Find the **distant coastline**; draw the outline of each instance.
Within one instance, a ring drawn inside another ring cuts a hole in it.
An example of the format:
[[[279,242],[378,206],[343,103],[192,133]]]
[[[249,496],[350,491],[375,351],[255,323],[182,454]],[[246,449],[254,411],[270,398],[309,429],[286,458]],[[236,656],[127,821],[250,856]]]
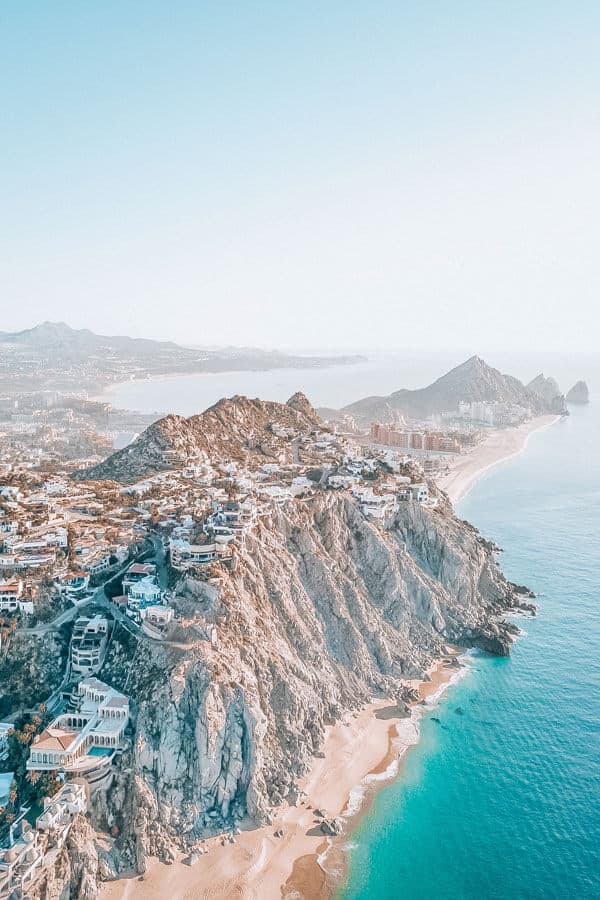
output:
[[[343,390],[355,385],[349,392],[352,397],[359,391],[363,375],[371,370],[374,361],[361,357],[354,362],[342,359],[326,366],[284,367],[245,369],[230,368],[225,370],[164,373],[109,382],[90,390],[90,399],[96,402],[109,403],[116,408],[134,410],[159,416],[176,413],[187,416],[202,412],[220,399],[238,394],[284,403],[295,391],[303,390],[312,401],[322,391],[326,370],[328,385],[333,381],[337,389]]]

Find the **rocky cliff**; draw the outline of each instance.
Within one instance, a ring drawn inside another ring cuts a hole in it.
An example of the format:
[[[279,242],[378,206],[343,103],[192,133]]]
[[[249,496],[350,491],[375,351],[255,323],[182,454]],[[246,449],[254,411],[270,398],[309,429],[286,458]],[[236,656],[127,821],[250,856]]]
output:
[[[580,404],[584,405],[589,403],[589,391],[587,383],[584,381],[578,381],[568,392],[566,396],[566,403],[578,405]]]
[[[443,502],[434,510],[408,502],[382,527],[366,520],[350,495],[321,491],[308,502],[294,502],[274,511],[251,533],[233,571],[225,572],[219,591],[187,576],[179,585],[177,603],[188,624],[166,645],[140,644],[131,665],[127,686],[137,705],[134,747],[111,795],[110,808],[95,809],[95,825],[118,834],[112,856],[115,871],[143,871],[148,854],[171,859],[175,851],[205,833],[230,827],[245,814],[262,823],[285,798],[294,800],[296,780],[305,773],[322,742],[326,725],[375,696],[395,696],[403,679],[422,675],[449,642],[506,655],[516,629],[501,618],[508,608],[527,607],[521,594],[503,578],[489,544]],[[218,644],[203,639],[206,624],[217,627]]]

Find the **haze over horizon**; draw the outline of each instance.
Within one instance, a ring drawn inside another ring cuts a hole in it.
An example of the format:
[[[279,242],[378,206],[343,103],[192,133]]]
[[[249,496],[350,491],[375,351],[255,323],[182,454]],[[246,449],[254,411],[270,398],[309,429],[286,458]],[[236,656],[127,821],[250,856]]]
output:
[[[105,334],[125,334],[189,344],[299,348],[474,348],[484,357],[501,349],[595,351],[600,331],[596,309],[600,270],[595,238],[600,197],[597,30],[600,12],[594,3],[507,3],[495,8],[466,2],[411,10],[392,3],[285,6],[269,3],[198,8],[186,3],[116,4],[86,7],[70,2],[31,11],[28,2],[2,9],[3,215],[0,287],[3,300],[1,330],[16,331],[50,318]]]

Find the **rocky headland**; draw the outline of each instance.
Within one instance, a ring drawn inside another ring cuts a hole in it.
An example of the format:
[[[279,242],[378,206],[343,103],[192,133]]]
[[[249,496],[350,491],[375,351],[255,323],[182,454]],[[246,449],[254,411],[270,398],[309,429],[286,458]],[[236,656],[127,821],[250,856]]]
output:
[[[267,505],[228,566],[216,564],[209,579],[200,572],[173,573],[172,602],[178,622],[163,643],[130,637],[121,648],[117,634],[100,676],[132,700],[132,740],[116,766],[111,789],[93,792],[87,818],[78,819],[52,870],[38,884],[32,897],[95,897],[102,881],[143,874],[152,856],[171,864],[181,852],[195,852],[204,838],[269,823],[279,806],[299,803],[298,783],[321,754],[327,729],[374,702],[407,702],[407,681],[427,679],[433,663],[448,655],[448,645],[507,655],[518,630],[505,616],[512,611],[535,612],[528,593],[506,580],[497,564],[496,548],[471,525],[457,517],[447,496],[430,483],[431,503],[403,502],[381,521],[369,518],[351,491],[329,489],[316,483],[307,496]],[[305,397],[299,393],[284,405],[238,398],[224,401],[193,419],[170,416],[148,429],[134,444],[78,477],[131,480],[164,470],[174,451],[180,459],[238,459],[249,461],[297,459],[299,435],[324,427]]]

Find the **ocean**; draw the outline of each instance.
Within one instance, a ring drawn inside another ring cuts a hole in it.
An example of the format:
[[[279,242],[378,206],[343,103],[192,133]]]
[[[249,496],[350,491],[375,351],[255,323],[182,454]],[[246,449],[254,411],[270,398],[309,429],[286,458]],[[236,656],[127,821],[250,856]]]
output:
[[[459,505],[458,512],[505,549],[500,561],[507,576],[540,592],[538,618],[517,620],[524,633],[507,660],[474,655],[468,673],[421,722],[421,741],[408,754],[398,778],[379,792],[350,842],[350,873],[338,900],[546,900],[568,898],[583,900],[600,897],[600,452],[600,404],[596,394],[596,404],[572,409],[572,416],[532,436],[525,452],[486,473]]]

